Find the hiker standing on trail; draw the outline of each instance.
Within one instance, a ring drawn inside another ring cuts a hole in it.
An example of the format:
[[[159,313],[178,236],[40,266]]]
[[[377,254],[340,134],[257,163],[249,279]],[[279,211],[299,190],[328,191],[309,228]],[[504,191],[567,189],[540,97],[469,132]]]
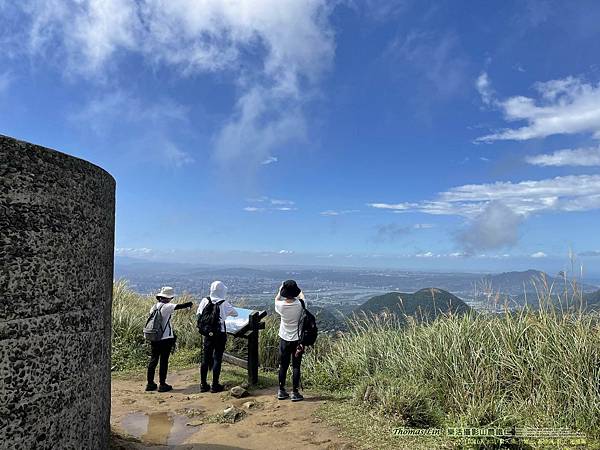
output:
[[[199,305],[197,312],[199,330],[203,337],[203,351],[202,360],[200,368],[200,375],[201,381],[200,392],[208,392],[215,393],[223,391],[224,386],[219,383],[219,379],[221,370],[222,360],[227,338],[225,322],[227,316],[238,316],[236,309],[225,299],[227,292],[227,287],[220,281],[215,281],[211,284],[210,291],[210,295],[202,300]],[[207,377],[209,369],[212,369],[212,385],[207,384]]]
[[[304,350],[303,346],[299,342],[299,323],[303,310],[304,295],[294,280],[288,280],[283,282],[275,299],[275,310],[281,317],[279,332],[280,341],[279,350],[279,389],[277,399],[282,400],[290,398],[285,388],[287,373],[291,359],[292,369],[292,381],[293,389],[291,399],[293,401],[302,401],[303,397],[298,390],[300,383],[300,369],[302,357]]]
[[[153,391],[157,389],[157,385],[154,381],[155,370],[160,360],[158,392],[166,392],[172,390],[172,386],[166,383],[169,357],[173,349],[176,340],[171,321],[173,312],[180,309],[191,308],[193,302],[188,302],[181,304],[170,303],[175,296],[173,288],[168,286],[161,288],[160,292],[156,295],[157,303],[153,305],[150,311],[151,316],[156,309],[161,316],[163,327],[162,336],[156,340],[150,342],[151,346],[151,355],[147,371],[147,382],[146,391]]]

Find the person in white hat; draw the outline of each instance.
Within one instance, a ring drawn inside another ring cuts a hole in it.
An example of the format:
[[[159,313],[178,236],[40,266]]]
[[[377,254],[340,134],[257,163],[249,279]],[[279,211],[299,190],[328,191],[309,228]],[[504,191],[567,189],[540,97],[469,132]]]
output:
[[[209,297],[202,299],[197,310],[198,317],[210,301],[219,305],[220,327],[222,331],[211,336],[203,336],[203,349],[202,360],[200,368],[201,383],[200,392],[208,392],[215,393],[223,391],[224,387],[219,382],[222,360],[227,337],[225,323],[226,317],[231,316],[235,317],[239,315],[234,307],[225,299],[227,292],[227,287],[220,281],[215,281],[211,284]],[[208,386],[207,377],[209,368],[212,369],[212,385]]]
[[[157,303],[152,306],[150,313],[159,308],[162,319],[162,323],[165,324],[163,334],[161,339],[151,343],[151,355],[148,366],[147,373],[147,382],[146,391],[153,391],[158,388],[158,392],[166,392],[172,390],[172,386],[166,383],[169,357],[175,344],[175,336],[171,320],[172,315],[175,310],[187,308],[191,308],[192,302],[176,304],[170,302],[175,296],[173,287],[166,286],[161,288],[160,292],[156,295]],[[159,384],[158,387],[154,381],[155,370],[160,360],[159,377]]]

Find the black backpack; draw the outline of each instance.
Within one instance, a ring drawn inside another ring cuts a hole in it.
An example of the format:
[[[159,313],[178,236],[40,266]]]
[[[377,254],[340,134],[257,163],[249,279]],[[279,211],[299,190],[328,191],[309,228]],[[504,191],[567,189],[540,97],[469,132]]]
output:
[[[306,346],[311,346],[315,344],[318,334],[318,330],[315,316],[311,312],[306,309],[305,303],[302,299],[298,299],[300,302],[303,309],[298,324],[298,329],[299,343]]]
[[[223,331],[221,330],[220,305],[225,301],[223,300],[213,303],[210,297],[206,297],[208,302],[197,319],[197,327],[200,334],[204,336],[209,336],[211,337]]]

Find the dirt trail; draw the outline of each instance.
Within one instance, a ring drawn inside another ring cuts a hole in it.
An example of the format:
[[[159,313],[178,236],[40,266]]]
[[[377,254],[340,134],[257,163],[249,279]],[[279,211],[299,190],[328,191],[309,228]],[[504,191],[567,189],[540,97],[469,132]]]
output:
[[[123,380],[117,379],[112,381],[112,403],[111,424],[114,432],[122,436],[136,437],[141,443],[128,442],[117,438],[114,444],[115,448],[129,449],[152,448],[166,448],[198,450],[203,449],[326,449],[330,450],[353,449],[352,445],[340,438],[335,430],[322,423],[313,413],[325,399],[307,394],[303,402],[279,401],[275,398],[276,388],[251,391],[251,396],[240,399],[233,398],[228,392],[215,394],[199,393],[197,369],[186,369],[169,374],[169,382],[175,389],[169,393],[144,392],[145,383],[142,378]],[[244,417],[234,423],[210,423],[231,404],[244,412]]]

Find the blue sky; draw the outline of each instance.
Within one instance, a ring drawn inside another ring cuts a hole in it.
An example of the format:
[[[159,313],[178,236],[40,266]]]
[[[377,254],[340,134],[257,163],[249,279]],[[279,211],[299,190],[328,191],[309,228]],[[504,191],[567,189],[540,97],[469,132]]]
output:
[[[600,3],[594,1],[335,1],[101,0],[0,0],[0,133],[61,150],[96,163],[117,178],[116,255],[188,262],[381,266],[424,269],[499,270],[535,267],[558,271],[568,263],[569,248],[589,273],[600,273],[600,235],[596,230],[600,215]]]

